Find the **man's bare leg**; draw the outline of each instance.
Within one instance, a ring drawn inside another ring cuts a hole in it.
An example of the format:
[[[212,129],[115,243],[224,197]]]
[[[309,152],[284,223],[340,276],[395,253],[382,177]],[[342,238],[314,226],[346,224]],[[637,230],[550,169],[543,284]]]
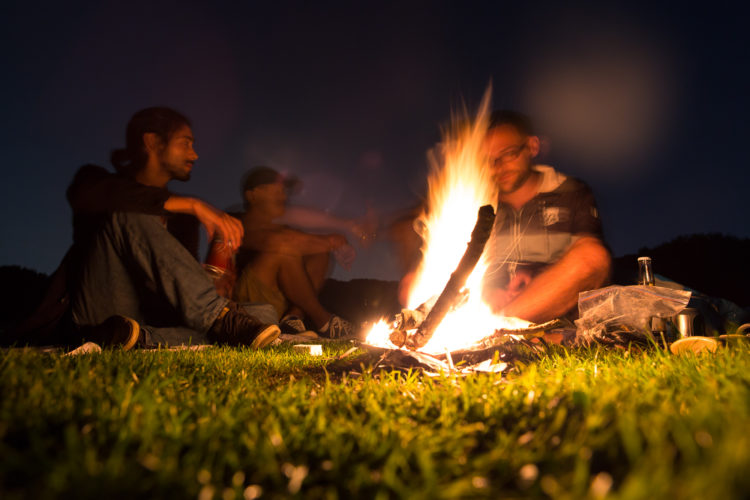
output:
[[[301,257],[297,256],[283,256],[280,260],[280,264],[278,268],[278,286],[287,299],[309,317],[318,329],[324,326],[332,316],[319,302],[314,283]]]
[[[302,258],[305,270],[308,276],[317,297],[328,274],[330,259],[330,255],[326,253],[307,255]],[[294,316],[301,319],[305,319],[305,314],[302,308],[300,307],[290,299],[290,307],[283,316]]]

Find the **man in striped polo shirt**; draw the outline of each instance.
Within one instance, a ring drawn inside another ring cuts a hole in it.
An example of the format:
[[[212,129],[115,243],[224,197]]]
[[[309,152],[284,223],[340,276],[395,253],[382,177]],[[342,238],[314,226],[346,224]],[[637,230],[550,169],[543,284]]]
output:
[[[538,323],[566,315],[576,306],[579,292],[601,286],[608,277],[611,261],[610,254],[603,241],[601,223],[593,195],[587,185],[579,180],[564,175],[547,166],[535,165],[533,161],[540,151],[540,139],[535,134],[529,118],[515,111],[501,110],[492,113],[485,144],[492,176],[497,185],[499,196],[496,221],[487,251],[492,260],[484,281],[485,297],[495,311]]]

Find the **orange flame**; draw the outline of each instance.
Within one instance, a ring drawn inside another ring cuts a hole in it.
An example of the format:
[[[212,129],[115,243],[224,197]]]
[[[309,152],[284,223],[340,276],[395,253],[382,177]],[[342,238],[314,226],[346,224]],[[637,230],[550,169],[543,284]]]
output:
[[[465,112],[460,116],[453,116],[451,129],[444,133],[444,141],[430,155],[430,171],[428,179],[427,209],[417,220],[415,227],[423,238],[423,256],[409,294],[408,308],[415,309],[424,303],[435,299],[442,291],[463,255],[475,224],[479,207],[488,203],[496,207],[498,193],[486,164],[486,156],[483,151],[483,142],[488,128],[490,93],[488,88],[472,123]],[[430,353],[440,353],[469,347],[501,328],[524,328],[530,323],[517,319],[494,315],[489,306],[482,301],[481,282],[488,265],[484,254],[465,284],[470,294],[465,304],[449,313],[439,325],[430,341],[420,350]],[[391,328],[384,320],[375,325],[367,337],[368,344],[394,348],[389,339]]]

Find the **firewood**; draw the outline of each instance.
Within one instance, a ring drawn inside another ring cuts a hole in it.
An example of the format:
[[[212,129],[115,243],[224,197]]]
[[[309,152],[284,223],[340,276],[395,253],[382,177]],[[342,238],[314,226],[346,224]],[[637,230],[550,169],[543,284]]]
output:
[[[530,338],[543,335],[547,331],[565,327],[571,324],[569,321],[558,318],[539,324],[533,324],[526,328],[512,329],[499,329],[489,336],[481,340],[479,345],[484,348],[502,344],[506,342],[514,336],[525,338]]]
[[[390,333],[389,338],[392,343],[399,348],[404,346],[407,340],[408,336],[407,332],[399,329],[395,329]]]
[[[450,309],[460,297],[459,293],[465,285],[466,281],[476,265],[484,250],[486,243],[490,237],[495,218],[494,208],[490,205],[485,205],[480,208],[475,226],[472,232],[471,239],[463,256],[428,315],[414,334],[409,336],[406,340],[407,347],[414,350],[424,347],[433,335],[435,330]]]

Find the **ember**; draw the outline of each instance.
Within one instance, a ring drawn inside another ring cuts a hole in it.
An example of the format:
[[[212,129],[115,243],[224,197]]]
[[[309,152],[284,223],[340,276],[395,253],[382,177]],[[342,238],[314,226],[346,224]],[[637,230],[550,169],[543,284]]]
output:
[[[426,208],[416,223],[423,241],[422,253],[423,257],[409,293],[408,308],[389,321],[381,320],[369,332],[366,341],[370,345],[394,349],[405,347],[427,353],[438,354],[470,348],[486,348],[485,340],[493,337],[495,346],[508,330],[520,332],[532,325],[520,319],[493,314],[489,306],[482,301],[481,284],[488,265],[482,251],[492,226],[497,195],[495,184],[491,179],[482,146],[488,124],[490,93],[488,89],[473,122],[466,116],[454,117],[451,128],[445,135],[443,143],[431,156],[431,170],[428,179],[428,195]],[[481,242],[476,242],[480,223],[485,233]],[[480,206],[484,212],[484,220],[481,212],[477,221],[477,212]]]

